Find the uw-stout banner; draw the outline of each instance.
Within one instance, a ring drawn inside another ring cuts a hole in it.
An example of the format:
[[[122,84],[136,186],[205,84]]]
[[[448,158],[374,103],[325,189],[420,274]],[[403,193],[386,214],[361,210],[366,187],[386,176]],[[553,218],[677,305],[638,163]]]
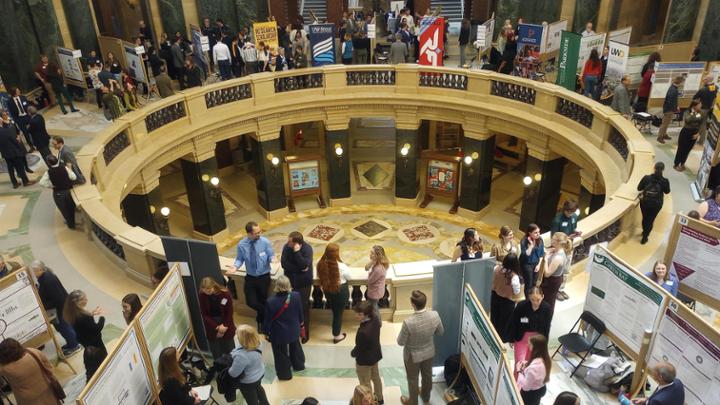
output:
[[[530,57],[539,58],[540,54],[543,35],[543,25],[525,24],[519,24],[518,26],[517,53],[520,58]]]
[[[558,69],[556,84],[561,86],[571,91],[575,91],[576,87],[577,71],[577,62],[581,37],[580,35],[569,31],[562,31],[557,65]]]
[[[611,94],[620,82],[625,72],[627,65],[629,54],[629,46],[627,45],[612,41],[609,41],[609,50],[606,73],[604,84],[605,87]]]
[[[605,323],[607,330],[623,343],[635,354],[639,354],[641,347],[645,330],[654,330],[662,313],[664,296],[660,287],[650,280],[643,277],[622,263],[604,248],[598,247],[594,251],[589,264],[590,269],[590,279],[584,309],[591,312]]]
[[[550,53],[560,49],[560,44],[562,32],[563,31],[567,30],[568,22],[567,20],[562,20],[548,25],[546,30],[544,30],[544,34],[543,36],[545,39],[542,44],[541,51],[542,54],[546,53]]]
[[[253,23],[253,36],[255,43],[256,48],[260,50],[259,43],[262,42],[271,48],[269,49],[276,49],[278,46],[278,29],[276,21],[269,21],[271,22]]]
[[[312,57],[312,66],[320,66],[328,64],[334,64],[336,59],[335,40],[335,24],[316,24],[309,26],[309,32]]]
[[[608,36],[608,40],[611,41],[618,42],[624,44],[629,44],[630,42],[632,31],[632,27],[627,27],[625,28],[609,32]]]
[[[419,64],[430,66],[443,66],[444,46],[443,40],[445,20],[441,17],[426,17],[421,20],[419,39]]]
[[[578,71],[580,71],[589,57],[592,50],[595,49],[598,51],[598,56],[601,56],[605,42],[606,34],[602,32],[601,34],[591,35],[593,36],[582,37],[580,43],[580,49],[578,55],[577,67]]]

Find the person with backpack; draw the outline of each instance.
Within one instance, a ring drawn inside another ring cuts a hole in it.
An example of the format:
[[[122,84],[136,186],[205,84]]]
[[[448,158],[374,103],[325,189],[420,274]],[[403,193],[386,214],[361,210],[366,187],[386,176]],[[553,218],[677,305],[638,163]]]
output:
[[[665,166],[663,162],[656,162],[654,168],[654,173],[649,175],[645,175],[638,184],[637,189],[640,193],[640,206],[642,214],[642,235],[641,244],[647,243],[649,234],[652,230],[654,221],[663,205],[664,194],[670,194],[670,185],[668,179],[662,176]]]
[[[238,387],[247,405],[269,405],[265,391],[261,385],[263,377],[265,373],[265,366],[263,362],[262,353],[260,349],[261,343],[258,333],[252,326],[246,325],[242,325],[237,328],[236,334],[240,345],[231,352],[232,359],[232,363],[228,369],[228,374],[231,378],[236,379]]]

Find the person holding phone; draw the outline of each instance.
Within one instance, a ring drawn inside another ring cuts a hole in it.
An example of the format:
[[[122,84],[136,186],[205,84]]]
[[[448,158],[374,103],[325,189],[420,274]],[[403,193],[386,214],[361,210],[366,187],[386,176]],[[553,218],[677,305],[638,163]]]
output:
[[[520,244],[520,260],[522,271],[522,275],[525,282],[525,293],[527,298],[530,289],[536,285],[538,274],[540,268],[541,260],[545,254],[544,246],[539,226],[531,222],[526,229],[526,233]]]
[[[288,242],[283,248],[281,255],[281,266],[285,274],[291,282],[292,290],[298,292],[301,297],[302,304],[305,323],[306,333],[302,340],[303,345],[309,340],[310,334],[310,298],[313,280],[313,250],[312,246],[304,241],[303,235],[300,232],[294,231],[288,235]]]

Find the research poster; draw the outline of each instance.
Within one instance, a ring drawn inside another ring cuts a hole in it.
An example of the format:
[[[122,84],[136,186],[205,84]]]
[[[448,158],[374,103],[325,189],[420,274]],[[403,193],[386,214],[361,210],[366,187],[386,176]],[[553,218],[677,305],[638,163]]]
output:
[[[35,337],[47,332],[47,324],[45,321],[40,304],[33,290],[32,281],[29,277],[27,271],[20,271],[7,277],[14,277],[14,281],[0,292],[0,338],[3,340],[7,338],[13,338],[23,344],[27,342]]]
[[[579,53],[578,51],[577,67],[578,71],[582,70],[585,63],[589,58],[591,51],[595,48],[598,52],[598,57],[602,56],[603,47],[605,43],[606,33],[602,33],[598,34],[585,37],[581,37],[580,44]]]
[[[148,83],[144,68],[144,63],[142,59],[142,55],[136,54],[136,49],[134,45],[130,45],[124,44],[123,48],[125,52],[125,56],[127,65],[127,69],[130,77],[131,77],[138,82]]]
[[[597,247],[592,255],[590,279],[584,309],[591,312],[603,321],[610,332],[637,355],[640,351],[645,330],[654,330],[660,317],[664,298],[659,287],[619,262],[613,255],[603,248]]]
[[[671,272],[675,274],[682,285],[691,288],[720,301],[720,240],[716,237],[688,227],[688,219],[682,216],[678,218],[680,229],[673,256],[671,260]]]
[[[271,50],[278,48],[278,29],[276,21],[272,21],[268,22],[254,23],[253,26],[253,38],[257,49],[261,49],[258,43],[262,42],[266,45],[270,47]]]
[[[154,375],[157,376],[157,365],[160,353],[164,348],[172,346],[179,348],[189,339],[191,331],[190,316],[179,270],[174,269],[166,276],[166,280],[155,296],[143,309],[139,323],[146,342],[153,366]]]
[[[123,405],[127,404],[140,405],[148,405],[152,400],[152,389],[146,366],[143,361],[138,337],[134,329],[130,329],[124,340],[119,343],[117,350],[105,367],[100,371],[97,379],[93,385],[89,387],[84,399],[85,405]]]
[[[330,64],[334,64],[336,59],[335,36],[335,24],[314,24],[309,26],[309,34],[312,59],[312,66],[320,66]]]
[[[673,79],[678,76],[686,77],[684,83],[678,86],[681,96],[679,97],[691,97],[700,89],[705,67],[705,62],[665,63],[661,62],[656,64],[655,72],[651,89],[650,98],[660,98],[664,99]]]
[[[691,323],[703,322],[696,316],[693,320],[685,319],[672,310],[673,302],[671,306],[667,308],[661,321],[652,346],[648,363],[651,367],[661,361],[669,362],[675,366],[678,378],[682,381],[685,388],[685,405],[715,405],[720,404],[720,348],[702,332],[695,328]]]
[[[581,38],[581,35],[568,31],[562,31],[558,59],[558,72],[556,80],[556,84],[565,88],[571,91],[575,91],[576,87],[577,73],[577,62]]]
[[[639,86],[642,80],[642,76],[641,75],[643,66],[647,61],[649,53],[640,53],[642,54],[631,55],[628,60],[625,72],[630,77],[631,81],[631,86],[635,87]]]
[[[568,22],[567,20],[562,20],[548,25],[546,30],[547,34],[544,35],[545,39],[542,45],[541,53],[550,53],[556,51],[560,49],[560,44],[562,32],[567,30]]]
[[[630,41],[632,33],[632,27],[627,27],[625,28],[609,32],[608,36],[608,40],[628,45]]]
[[[466,287],[464,291],[464,299],[461,336],[461,351],[472,372],[478,386],[486,403],[495,403],[495,393],[503,359],[501,345],[495,338],[492,332],[492,327],[488,319],[484,317]]]
[[[520,405],[520,396],[519,396],[513,381],[513,377],[506,361],[503,365],[501,374],[500,383],[498,387],[495,403],[505,405]]]
[[[429,16],[422,19],[420,23],[419,34],[419,65],[432,66],[443,66],[444,46],[444,32],[445,22],[442,17]]]
[[[63,72],[65,80],[74,85],[78,85],[85,88],[86,84],[79,58],[75,58],[76,53],[71,49],[58,47],[57,52],[58,61]]]
[[[715,107],[708,117],[707,130],[707,135],[703,147],[703,151],[696,179],[692,185],[697,196],[698,202],[702,201],[704,195],[704,191],[708,184],[711,170],[718,157],[718,139],[720,136],[720,100],[716,100]]]
[[[299,191],[316,189],[320,189],[319,170],[319,162],[315,160],[311,161],[289,163],[288,165],[290,177],[290,187],[292,191]]]
[[[604,85],[608,91],[608,93],[612,93],[617,85],[619,84],[625,72],[627,65],[629,54],[629,46],[627,45],[612,41],[609,41],[609,51]]]

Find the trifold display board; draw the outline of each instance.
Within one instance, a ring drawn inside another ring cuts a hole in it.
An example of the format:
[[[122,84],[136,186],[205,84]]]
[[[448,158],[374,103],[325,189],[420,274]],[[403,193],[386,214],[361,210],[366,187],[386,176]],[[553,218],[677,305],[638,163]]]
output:
[[[477,394],[484,404],[522,404],[518,389],[511,374],[506,355],[504,345],[494,329],[487,314],[483,309],[473,290],[472,286],[465,284],[463,291],[463,310],[461,326],[460,346],[461,360],[463,365],[466,369]]]
[[[711,225],[695,220],[684,215],[678,213],[671,232],[665,257],[665,262],[670,266],[669,270],[677,276],[680,283],[679,292],[720,311],[720,229]]]
[[[685,389],[685,405],[713,405],[720,404],[720,333],[679,301],[673,298],[664,312],[649,352],[648,365],[652,367],[661,361],[666,361],[676,366],[677,378],[681,380]]]
[[[705,196],[705,191],[708,186],[710,178],[710,174],[713,167],[720,163],[720,142],[718,142],[720,135],[720,98],[716,98],[716,102],[714,107],[707,118],[707,135],[703,147],[703,152],[701,156],[700,163],[695,180],[691,185],[691,189],[693,196],[698,202],[703,200]]]
[[[605,323],[608,336],[628,355],[637,360],[640,355],[645,330],[655,330],[665,305],[666,295],[660,287],[599,245],[595,250],[590,263],[590,279],[584,309],[591,312]]]
[[[153,293],[143,308],[121,336],[118,343],[101,365],[78,397],[77,403],[81,405],[145,405],[156,402],[159,394],[157,383],[157,365],[160,352],[165,348],[172,346],[177,349],[178,354],[182,354],[190,340],[194,340],[193,332],[190,321],[190,314],[186,301],[179,266],[175,265]]]

